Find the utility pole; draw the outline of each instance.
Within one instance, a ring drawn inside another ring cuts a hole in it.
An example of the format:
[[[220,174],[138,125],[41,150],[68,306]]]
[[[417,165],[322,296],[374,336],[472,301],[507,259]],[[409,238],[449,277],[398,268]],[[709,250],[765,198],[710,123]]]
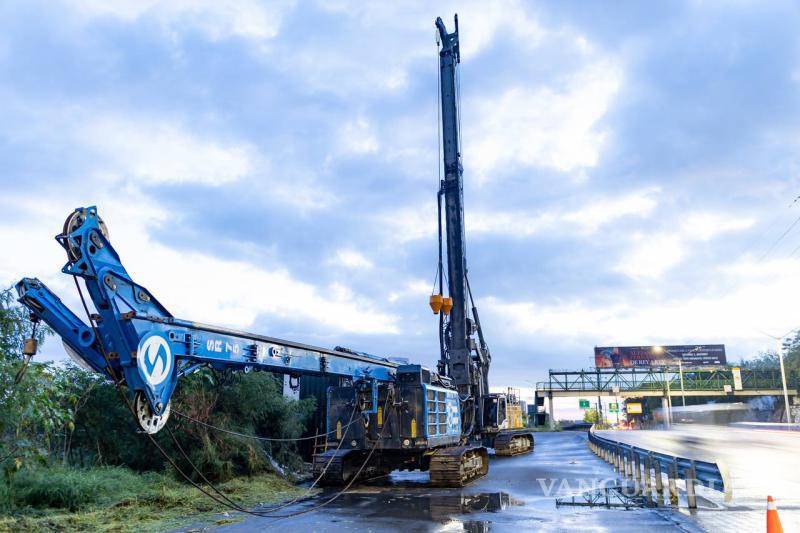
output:
[[[779,359],[782,382],[784,400],[787,423],[792,424],[789,401],[784,362],[782,339],[778,337],[777,341],[777,354]]]

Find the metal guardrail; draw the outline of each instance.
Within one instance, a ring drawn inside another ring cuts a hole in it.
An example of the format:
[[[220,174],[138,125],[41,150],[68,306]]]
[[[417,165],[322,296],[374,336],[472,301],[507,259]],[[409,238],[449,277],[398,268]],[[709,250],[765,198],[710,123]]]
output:
[[[724,464],[701,461],[685,457],[675,456],[638,447],[625,443],[598,436],[592,427],[589,431],[589,445],[594,453],[614,466],[615,470],[642,487],[644,495],[650,498],[656,495],[660,498],[663,493],[663,483],[662,472],[668,476],[669,498],[672,505],[678,505],[677,479],[685,479],[688,508],[697,508],[696,499],[695,484],[699,482],[710,488],[724,493],[726,501],[730,501],[732,495],[729,475]]]

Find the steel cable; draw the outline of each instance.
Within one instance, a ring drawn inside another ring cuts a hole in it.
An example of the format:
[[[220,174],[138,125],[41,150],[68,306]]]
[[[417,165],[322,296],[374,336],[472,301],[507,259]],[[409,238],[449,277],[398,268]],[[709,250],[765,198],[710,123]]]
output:
[[[267,510],[267,512],[273,512],[277,510],[282,509],[296,503],[307,496],[323,478],[327,472],[335,457],[335,454],[327,462],[321,473],[306,490],[304,493],[294,499]],[[167,428],[176,445],[186,461],[192,464],[186,453],[182,448],[169,427]],[[347,425],[342,428],[348,427],[355,422],[353,419],[357,410],[357,406],[353,406]],[[226,431],[221,428],[215,428],[227,433],[231,433],[245,437],[258,439],[258,437],[249,436],[232,432]],[[208,486],[212,485],[198,469],[192,465]],[[334,451],[338,452],[344,441],[342,437]],[[237,504],[225,496],[226,499],[238,506]]]
[[[206,490],[182,470],[150,433],[145,433],[151,442],[158,450],[162,456],[184,480],[212,500],[224,507],[250,515],[265,518],[274,517],[276,521],[312,512],[334,501],[351,487],[368,463],[377,447],[378,441],[376,441],[355,475],[346,486],[332,497],[317,506],[291,514],[275,516],[243,508],[225,495],[221,491],[205,478],[203,474],[186,455],[176,440],[177,446],[192,469],[204,479],[211,489],[220,495],[221,499]],[[76,276],[72,275],[85,312],[92,328],[111,377],[120,396],[132,414],[136,419],[136,412],[130,401],[121,389],[121,381],[116,375],[100,338],[99,331],[91,314]],[[387,394],[384,410],[388,405],[391,394]],[[273,512],[290,504],[286,504],[267,511]],[[333,459],[333,456],[324,470],[323,476]],[[380,434],[381,438],[385,428],[384,424]],[[170,434],[175,441],[175,435],[169,430]]]

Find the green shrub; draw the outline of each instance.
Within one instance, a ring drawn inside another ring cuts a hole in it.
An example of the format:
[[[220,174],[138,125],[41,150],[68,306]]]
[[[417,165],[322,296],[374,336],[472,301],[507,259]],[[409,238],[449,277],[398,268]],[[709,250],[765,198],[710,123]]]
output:
[[[284,438],[295,438],[301,436],[308,418],[315,408],[313,399],[295,401],[282,396],[282,383],[269,373],[233,374],[217,375],[206,369],[181,379],[172,400],[172,417],[168,423],[181,447],[194,465],[212,481],[224,481],[238,475],[251,475],[272,470],[270,458],[291,469],[301,466],[296,444],[291,442],[264,442],[223,433],[181,418],[176,413],[183,413],[206,423],[245,434]],[[70,461],[84,466],[99,465],[123,465],[138,471],[163,471],[170,467],[146,436],[138,434],[131,414],[124,405],[112,384],[102,384],[95,387],[82,409],[78,412],[71,444]],[[200,479],[177,448],[165,429],[154,437],[184,471],[195,479]]]
[[[295,438],[302,435],[307,418],[313,413],[315,406],[313,399],[297,401],[286,398],[282,393],[282,382],[269,373],[233,374],[220,379],[209,373],[199,373],[182,381],[172,409],[213,425],[246,434],[280,438]],[[272,470],[270,458],[283,465],[295,468],[300,466],[296,444],[291,442],[264,442],[223,433],[176,417],[175,432],[180,444],[192,461],[209,479],[224,481],[238,475],[249,475]],[[188,463],[178,454],[177,460],[187,471],[191,471]]]

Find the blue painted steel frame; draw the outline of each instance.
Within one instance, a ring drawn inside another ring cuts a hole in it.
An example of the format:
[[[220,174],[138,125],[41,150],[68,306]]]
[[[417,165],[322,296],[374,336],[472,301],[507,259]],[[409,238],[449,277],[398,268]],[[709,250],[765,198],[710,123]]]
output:
[[[423,384],[423,388],[425,399],[423,409],[423,433],[431,446],[436,446],[455,443],[459,441],[461,436],[461,426],[460,403],[457,391],[425,384]],[[438,414],[446,414],[446,428],[444,433],[432,433],[429,421],[430,413],[438,416],[435,425],[438,429],[439,423]],[[437,408],[435,412],[432,413],[429,408],[431,401],[436,402],[437,406],[442,403],[444,407],[443,411]],[[428,399],[428,391],[434,392],[437,396],[435,400]],[[444,401],[440,402],[438,396],[440,393],[444,393]]]
[[[70,252],[70,260],[61,271],[82,278],[98,315],[96,320],[98,335],[69,309],[40,281],[26,277],[17,284],[19,301],[55,330],[69,347],[93,369],[111,378],[119,375],[132,390],[143,392],[155,413],[160,415],[167,406],[179,376],[206,364],[218,369],[255,369],[294,375],[306,374],[333,375],[369,380],[375,394],[375,381],[393,381],[397,365],[387,360],[360,354],[345,353],[264,336],[175,318],[148,290],[134,282],[123,266],[117,253],[105,235],[95,206],[77,210],[85,216],[83,224],[72,232],[55,237]]]

